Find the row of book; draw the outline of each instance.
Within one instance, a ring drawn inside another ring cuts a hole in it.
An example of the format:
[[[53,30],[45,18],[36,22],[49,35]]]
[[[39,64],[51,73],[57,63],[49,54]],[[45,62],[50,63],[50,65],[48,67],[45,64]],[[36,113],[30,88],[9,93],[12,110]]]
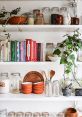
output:
[[[1,46],[0,47],[0,61],[5,62],[9,61],[18,62],[34,61],[43,61],[43,44],[42,43],[38,43],[35,41],[31,39],[27,39],[24,41],[16,41],[18,40],[12,41],[12,40],[7,42],[7,43]]]

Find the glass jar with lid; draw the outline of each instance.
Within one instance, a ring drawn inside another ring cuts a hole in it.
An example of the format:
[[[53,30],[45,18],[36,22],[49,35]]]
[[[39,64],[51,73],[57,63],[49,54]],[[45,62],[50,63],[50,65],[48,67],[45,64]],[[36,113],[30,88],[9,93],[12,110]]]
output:
[[[62,25],[63,23],[63,17],[60,13],[59,10],[60,12],[59,7],[52,7],[51,10],[51,24]]]
[[[30,112],[25,112],[25,117],[32,117],[32,113]]]
[[[7,109],[3,109],[1,110],[0,111],[0,117],[7,117]]]
[[[13,93],[19,93],[20,91],[20,82],[21,80],[20,73],[11,73],[11,77],[10,80],[11,78],[10,87],[10,92]]]
[[[38,13],[40,14],[36,14],[35,24],[38,25],[40,25],[44,24],[44,17],[42,13]]]
[[[12,111],[8,113],[8,117],[15,117],[15,112]]]
[[[61,15],[63,15],[63,24],[66,25],[70,25],[71,23],[71,18],[69,13],[67,7],[61,7],[60,10]]]
[[[17,112],[16,115],[16,117],[24,117],[24,113],[22,112]]]
[[[9,82],[8,73],[1,73],[0,76],[0,93],[8,93],[9,91]]]
[[[28,15],[28,24],[30,25],[34,25],[34,15],[32,13]]]
[[[46,24],[50,24],[50,8],[48,7],[43,7],[42,10],[42,12],[44,16],[44,23]]]

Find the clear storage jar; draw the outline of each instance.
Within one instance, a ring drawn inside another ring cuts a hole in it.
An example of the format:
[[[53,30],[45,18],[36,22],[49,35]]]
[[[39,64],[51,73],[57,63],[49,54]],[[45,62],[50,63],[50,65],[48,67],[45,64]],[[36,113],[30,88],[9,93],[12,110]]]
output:
[[[8,117],[15,117],[15,112],[12,111],[8,113]]]
[[[13,93],[19,93],[20,91],[20,82],[21,80],[20,73],[11,73],[11,76],[10,81],[11,79],[10,86],[10,92]]]
[[[52,82],[49,80],[48,79],[45,83],[45,95],[49,97],[53,96],[52,95]]]
[[[44,23],[44,17],[42,13],[38,13],[40,14],[36,14],[35,23],[37,25],[43,25]]]
[[[53,96],[59,96],[60,94],[60,87],[59,82],[60,81],[56,80],[54,82],[53,80],[52,88]]]
[[[6,109],[2,109],[1,111],[0,109],[0,117],[7,117],[7,110]]]
[[[60,10],[60,14],[63,15],[63,24],[66,25],[70,25],[71,23],[71,17],[68,11],[67,7],[61,7]]]
[[[22,112],[17,112],[15,117],[24,117],[24,113]]]
[[[43,7],[42,10],[42,12],[44,16],[44,24],[50,24],[50,8],[48,7]]]
[[[28,17],[28,24],[30,25],[34,25],[34,15],[33,14],[29,14]]]
[[[9,93],[9,82],[8,73],[1,73],[0,76],[0,93]]]

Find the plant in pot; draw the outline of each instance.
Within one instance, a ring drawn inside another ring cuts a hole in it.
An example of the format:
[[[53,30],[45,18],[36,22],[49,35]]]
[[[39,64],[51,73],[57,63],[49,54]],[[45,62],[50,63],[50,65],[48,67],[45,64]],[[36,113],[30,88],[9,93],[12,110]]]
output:
[[[78,84],[80,85],[75,76],[75,70],[76,66],[75,62],[77,53],[80,48],[82,48],[82,40],[80,38],[81,34],[79,33],[79,29],[78,29],[73,32],[74,33],[70,35],[68,34],[67,34],[63,37],[66,37],[66,39],[60,43],[58,43],[53,53],[53,54],[58,56],[59,58],[60,56],[60,64],[63,64],[64,66],[64,80],[65,82],[68,76],[69,79],[70,75],[71,74],[72,74],[74,79],[75,79]],[[64,85],[63,88],[66,89],[70,89],[72,84],[70,84],[67,86],[64,81]],[[66,93],[65,96],[66,94],[70,95],[70,92],[64,92]]]

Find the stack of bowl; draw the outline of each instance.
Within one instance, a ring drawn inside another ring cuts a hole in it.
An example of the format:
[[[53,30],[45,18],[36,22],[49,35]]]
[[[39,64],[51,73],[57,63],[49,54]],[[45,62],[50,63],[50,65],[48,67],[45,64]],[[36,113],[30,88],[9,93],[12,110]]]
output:
[[[38,83],[33,83],[33,89],[32,90],[34,94],[42,94],[44,91],[44,82],[36,82]]]
[[[21,84],[21,92],[25,94],[29,94],[32,93],[32,82],[25,82]]]

